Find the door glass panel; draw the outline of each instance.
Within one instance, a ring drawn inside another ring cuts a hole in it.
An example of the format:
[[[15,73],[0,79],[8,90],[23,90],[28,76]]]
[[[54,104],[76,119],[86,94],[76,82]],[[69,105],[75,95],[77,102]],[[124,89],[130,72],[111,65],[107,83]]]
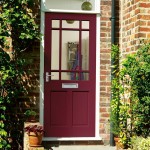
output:
[[[59,80],[59,72],[51,72],[51,80]]]
[[[89,80],[89,73],[84,73],[70,72],[62,72],[61,75],[61,80]]]
[[[70,75],[70,80],[80,80],[79,73],[75,72],[71,72]]]
[[[81,80],[89,80],[89,73],[82,73],[82,75],[81,78],[82,76]]]
[[[58,70],[59,68],[59,31],[57,30],[52,30],[52,41],[51,56],[52,56],[51,59],[51,69],[54,70]]]
[[[69,60],[71,63],[70,59],[72,59],[69,57],[72,57],[68,54],[70,54],[69,51],[70,49],[68,49],[68,44],[69,42],[73,42],[78,43],[79,39],[79,31],[64,31],[63,29],[62,34],[62,52],[61,61],[62,59],[61,64],[61,69],[64,70],[68,70],[72,68],[69,66]],[[73,51],[77,51],[77,48],[73,48],[75,49],[71,49]]]
[[[76,70],[74,69],[78,66],[77,65],[79,66],[79,62],[78,53],[79,55],[78,47],[78,43],[74,42],[75,43],[71,42],[68,42],[68,70]]]
[[[82,57],[81,56],[82,64],[82,70],[89,70],[89,31],[82,31],[82,46],[81,55]]]
[[[61,75],[61,80],[70,80],[70,73],[68,72],[62,72]]]
[[[79,21],[75,20],[62,20],[62,28],[74,28],[78,29],[79,27]]]
[[[52,20],[52,28],[59,28],[60,24],[60,21],[58,20]]]
[[[82,21],[82,29],[89,29],[89,21]]]

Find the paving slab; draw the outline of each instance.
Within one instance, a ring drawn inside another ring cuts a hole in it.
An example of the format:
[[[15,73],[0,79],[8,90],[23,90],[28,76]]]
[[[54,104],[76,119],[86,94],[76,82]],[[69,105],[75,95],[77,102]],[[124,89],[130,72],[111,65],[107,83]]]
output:
[[[116,147],[107,146],[97,145],[85,145],[83,146],[79,145],[81,146],[76,145],[78,146],[74,145],[70,146],[71,145],[67,146],[62,146],[56,147],[52,147],[53,150],[116,150]]]

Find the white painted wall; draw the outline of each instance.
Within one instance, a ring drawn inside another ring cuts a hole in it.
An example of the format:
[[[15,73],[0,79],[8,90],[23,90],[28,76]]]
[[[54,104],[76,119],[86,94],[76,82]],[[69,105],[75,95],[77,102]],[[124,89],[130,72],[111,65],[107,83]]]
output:
[[[100,13],[100,0],[89,0],[92,5],[92,10],[88,11],[88,10],[86,11],[81,9],[81,6],[84,1],[85,3],[85,0],[42,0],[41,3],[41,10],[45,12],[62,12],[77,13],[82,13],[80,12],[88,14],[92,13],[97,14],[95,13]]]
[[[65,10],[81,10],[81,7],[82,3],[86,0],[45,0],[44,5],[45,8],[48,9],[55,9],[62,10],[60,9]],[[95,0],[90,0],[91,3],[93,7],[92,6],[92,10],[95,10]]]

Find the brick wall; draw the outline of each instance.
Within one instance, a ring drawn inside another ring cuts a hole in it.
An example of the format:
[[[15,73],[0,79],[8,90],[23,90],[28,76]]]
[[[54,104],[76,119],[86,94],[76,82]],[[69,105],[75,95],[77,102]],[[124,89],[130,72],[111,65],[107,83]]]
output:
[[[108,141],[109,139],[109,131],[107,127],[109,118],[110,114],[110,96],[111,90],[110,92],[111,82],[111,78],[110,73],[111,75],[110,66],[111,62],[110,58],[111,58],[110,52],[111,46],[111,23],[110,19],[111,15],[111,0],[101,0],[101,10],[100,27],[101,25],[100,32],[100,136],[104,139],[102,140]]]
[[[141,39],[142,40],[148,40],[146,39],[150,38],[150,11],[149,9],[150,5],[150,1],[148,0],[133,0],[127,1],[129,0],[124,0],[121,4],[121,19],[122,37],[122,42],[121,40],[122,46],[122,53],[125,54],[133,52],[135,52],[138,47],[139,47]]]
[[[36,111],[38,115],[39,111],[39,91],[40,91],[39,87],[40,83],[39,78],[40,58],[40,52],[39,47],[40,43],[37,41],[38,42],[34,42],[34,45],[31,51],[26,54],[26,58],[28,62],[30,62],[27,68],[28,70],[27,76],[25,78],[26,83],[24,84],[28,85],[26,87],[27,94],[26,94],[22,97],[21,97],[23,100],[21,104],[22,108],[24,108],[23,111],[25,112],[26,109],[32,109]],[[37,114],[37,118],[38,120],[38,116]]]
[[[133,53],[136,51],[139,46],[141,42],[141,40],[148,41],[149,43],[150,33],[150,11],[149,9],[150,5],[150,1],[148,0],[116,0],[115,3],[115,20],[116,18],[115,27],[115,44],[119,44],[121,52],[123,58],[127,55],[125,54]],[[101,0],[101,26],[100,31],[101,29],[100,41],[101,45],[100,56],[101,61],[100,62],[100,70],[101,68],[100,75],[100,128],[100,136],[102,136],[104,140],[108,141],[109,139],[109,133],[107,133],[107,127],[108,121],[110,114],[110,89],[111,85],[110,76],[110,61],[111,39],[111,23],[110,19],[111,15],[111,0]]]
[[[145,39],[150,38],[150,32],[149,34],[150,28],[150,11],[149,9],[150,5],[150,1],[148,0],[116,0],[116,7],[115,5],[116,13],[116,44],[118,43],[120,46],[123,55],[125,56],[125,54],[133,52],[138,48],[141,39]],[[99,124],[100,130],[100,135],[107,143],[109,140],[109,123],[108,121],[110,116],[110,112],[111,80],[111,74],[110,69],[111,59],[110,61],[111,54],[110,56],[111,48],[111,23],[110,19],[111,15],[111,0],[101,0],[101,12],[100,23],[101,27],[100,38],[100,89],[100,126]],[[29,93],[28,102],[26,102],[31,104],[38,108],[39,96],[39,87],[38,89],[39,83],[39,75],[38,77],[39,69],[39,50],[37,46],[36,49],[32,55],[32,57],[34,60],[31,66],[32,67],[36,69],[34,69],[35,73],[33,77],[32,84],[32,85],[36,87],[36,89],[31,90]],[[78,143],[72,141],[71,143],[77,144]],[[80,142],[83,143],[85,142]]]
[[[101,32],[100,37],[100,45],[101,43],[100,50],[100,135],[103,139],[105,144],[106,143],[109,143],[110,135],[110,126],[109,122],[110,118],[110,110],[111,90],[111,71],[110,69],[111,63],[111,22],[110,17],[111,19],[112,0],[101,0],[101,14],[100,25],[101,23],[100,32]],[[119,22],[120,14],[120,2],[119,0],[115,0],[115,44],[119,44],[120,40],[120,20]]]

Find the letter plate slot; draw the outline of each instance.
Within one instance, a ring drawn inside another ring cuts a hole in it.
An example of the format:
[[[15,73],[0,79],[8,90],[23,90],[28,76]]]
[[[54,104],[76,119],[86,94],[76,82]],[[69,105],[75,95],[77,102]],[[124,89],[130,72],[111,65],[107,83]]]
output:
[[[62,83],[62,88],[78,88],[78,83]]]

